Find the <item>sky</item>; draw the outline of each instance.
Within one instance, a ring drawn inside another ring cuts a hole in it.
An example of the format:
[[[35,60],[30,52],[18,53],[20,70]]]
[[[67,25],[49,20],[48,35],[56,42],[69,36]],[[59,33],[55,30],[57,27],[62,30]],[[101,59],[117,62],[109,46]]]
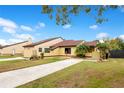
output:
[[[124,39],[124,8],[122,7],[119,8],[115,10],[109,10],[105,12],[103,16],[108,18],[108,22],[105,22],[101,24],[97,24],[95,20],[86,14],[82,13],[76,16],[70,16],[71,20],[71,23],[63,26],[61,25],[57,26],[55,20],[51,20],[48,16],[49,15],[43,14],[41,12],[41,6],[0,6],[0,44],[4,45],[19,42],[24,41],[30,39],[28,38],[32,38],[33,42],[39,41],[42,40],[49,38],[56,37],[62,37],[69,40],[71,39],[76,40],[81,40],[90,41],[98,39],[107,38],[105,37],[114,38],[119,37],[123,39]]]

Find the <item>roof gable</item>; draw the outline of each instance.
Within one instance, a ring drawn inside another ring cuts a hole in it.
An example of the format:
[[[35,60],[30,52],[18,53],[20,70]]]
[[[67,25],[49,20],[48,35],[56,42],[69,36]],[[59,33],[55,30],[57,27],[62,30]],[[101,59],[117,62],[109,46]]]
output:
[[[34,43],[24,46],[22,47],[31,47],[44,43],[57,39],[61,38],[61,39],[65,40],[61,37],[54,37],[56,38],[51,38],[44,40]]]
[[[58,43],[52,46],[51,45],[51,49],[56,49],[54,48],[61,47],[72,46],[76,46],[82,42],[84,41],[80,40],[65,40],[63,41]]]
[[[1,45],[1,50],[3,48],[12,46],[20,44],[21,44],[29,41],[24,41],[22,42],[16,43],[8,45],[2,46]]]
[[[86,42],[82,43],[85,45],[90,46],[95,46],[100,42],[97,40],[93,40],[95,41]]]

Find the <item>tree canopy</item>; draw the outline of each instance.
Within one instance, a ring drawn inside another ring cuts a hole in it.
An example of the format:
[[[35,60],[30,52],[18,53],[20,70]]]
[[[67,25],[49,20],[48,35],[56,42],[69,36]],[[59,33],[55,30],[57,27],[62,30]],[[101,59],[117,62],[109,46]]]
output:
[[[70,16],[73,15],[77,15],[81,13],[82,13],[83,16],[83,12],[87,14],[96,20],[96,23],[102,23],[108,20],[107,18],[103,17],[103,13],[108,10],[111,9],[115,9],[119,7],[116,5],[105,5],[107,6],[99,5],[94,6],[78,5],[59,5],[55,6],[49,5],[43,5],[41,11],[41,13],[46,14],[48,14],[49,18],[51,19],[55,18],[57,26],[58,25],[63,25],[68,24],[72,21],[71,20]]]
[[[114,38],[116,39],[108,40],[104,41],[109,44],[110,51],[111,50],[123,50],[124,48],[124,41],[123,40],[119,38]]]

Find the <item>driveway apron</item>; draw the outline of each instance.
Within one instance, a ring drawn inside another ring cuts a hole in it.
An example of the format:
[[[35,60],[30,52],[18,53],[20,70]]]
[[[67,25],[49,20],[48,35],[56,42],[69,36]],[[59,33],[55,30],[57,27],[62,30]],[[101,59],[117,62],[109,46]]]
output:
[[[11,71],[0,73],[0,87],[3,88],[11,88],[16,87],[20,85],[24,84],[37,79],[48,75],[60,70],[61,70],[70,66],[78,63],[82,61],[82,59],[78,59],[72,58],[70,59],[68,59],[60,61],[47,64],[35,66],[21,69]]]

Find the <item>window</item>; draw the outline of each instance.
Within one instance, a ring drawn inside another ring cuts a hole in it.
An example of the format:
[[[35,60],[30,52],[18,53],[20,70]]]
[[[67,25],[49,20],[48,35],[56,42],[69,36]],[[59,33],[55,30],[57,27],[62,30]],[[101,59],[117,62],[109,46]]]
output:
[[[42,48],[39,48],[39,52],[42,52]]]
[[[50,48],[44,48],[44,52],[46,53],[50,53]]]
[[[71,54],[71,48],[65,48],[65,54]]]

